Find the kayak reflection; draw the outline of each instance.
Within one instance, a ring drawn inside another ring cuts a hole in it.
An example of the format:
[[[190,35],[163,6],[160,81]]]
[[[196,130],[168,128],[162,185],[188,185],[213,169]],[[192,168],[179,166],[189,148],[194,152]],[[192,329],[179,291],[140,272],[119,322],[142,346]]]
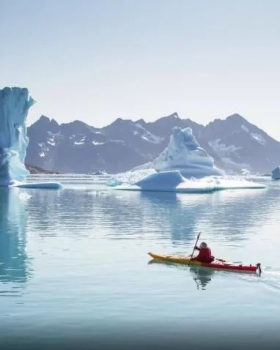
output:
[[[215,272],[215,270],[201,267],[201,266],[197,267],[191,266],[189,266],[189,271],[190,271],[194,281],[195,281],[197,289],[200,290],[206,290],[207,283],[208,284],[211,280],[211,278]],[[184,269],[186,269],[187,265],[180,265],[165,261],[158,261],[153,259],[148,262],[149,265],[154,264],[163,264],[170,267],[174,267]]]
[[[206,290],[207,283],[208,284],[211,280],[211,278],[215,271],[213,271],[213,270],[200,267],[201,268],[196,267],[192,267],[191,266],[190,271],[196,284],[198,290]]]

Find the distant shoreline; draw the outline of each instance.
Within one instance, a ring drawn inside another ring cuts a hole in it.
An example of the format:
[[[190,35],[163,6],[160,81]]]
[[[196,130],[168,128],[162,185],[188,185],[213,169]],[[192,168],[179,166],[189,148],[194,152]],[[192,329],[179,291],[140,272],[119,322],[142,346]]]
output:
[[[61,174],[60,172],[50,171],[43,169],[39,167],[33,165],[25,164],[25,165],[27,169],[30,173],[31,174]]]

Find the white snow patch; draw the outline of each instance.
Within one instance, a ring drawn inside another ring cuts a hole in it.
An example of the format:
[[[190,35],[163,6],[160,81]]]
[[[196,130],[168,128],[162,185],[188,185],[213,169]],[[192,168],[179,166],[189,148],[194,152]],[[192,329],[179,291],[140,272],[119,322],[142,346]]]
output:
[[[44,144],[46,143],[39,143],[39,145],[42,151],[44,152],[48,152],[49,150],[49,148]]]
[[[238,169],[249,169],[251,168],[249,164],[243,163],[237,163],[233,161],[228,157],[222,157],[221,160],[226,164],[233,166]]]
[[[103,142],[92,141],[92,144],[97,145],[102,145],[110,142],[117,143],[121,143],[125,144],[126,143],[122,140],[109,140],[111,141]]]
[[[39,155],[41,157],[45,157],[46,156],[44,152],[40,152]]]
[[[217,140],[211,141],[208,143],[218,155],[220,157],[226,157],[233,153],[237,150],[242,149],[242,147],[237,147],[234,145],[228,145],[228,146],[222,143],[220,143],[221,140],[219,139],[215,139]]]
[[[144,136],[143,134],[141,138],[147,141],[152,143],[157,144],[161,143],[163,140],[163,138],[157,136],[151,133],[145,129],[142,125],[137,123],[137,124],[134,125],[145,132]]]
[[[79,141],[75,141],[74,144],[75,145],[83,145],[85,140],[85,136],[83,136]]]
[[[249,132],[249,130],[245,125],[241,125],[241,127],[244,131]]]
[[[51,140],[47,140],[47,143],[52,146],[55,146],[56,144],[53,139],[49,139]]]
[[[266,144],[266,140],[262,137],[262,135],[254,133],[252,133],[250,134],[252,138],[256,140],[256,141],[262,145],[265,145]]]

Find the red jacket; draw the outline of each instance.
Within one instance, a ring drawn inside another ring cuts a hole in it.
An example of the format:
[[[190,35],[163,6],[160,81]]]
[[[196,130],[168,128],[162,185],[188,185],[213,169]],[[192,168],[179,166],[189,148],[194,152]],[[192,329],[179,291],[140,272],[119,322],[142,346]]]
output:
[[[191,260],[201,261],[199,262],[209,263],[213,261],[214,260],[214,256],[213,258],[210,248],[197,248],[195,249],[199,250],[199,254],[194,258]]]

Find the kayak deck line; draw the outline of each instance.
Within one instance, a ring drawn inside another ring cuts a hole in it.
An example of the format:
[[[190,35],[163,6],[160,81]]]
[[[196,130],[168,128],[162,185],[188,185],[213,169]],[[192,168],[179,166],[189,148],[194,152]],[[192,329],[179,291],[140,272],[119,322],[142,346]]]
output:
[[[230,262],[223,259],[216,259],[210,263],[205,263],[193,260],[191,260],[190,256],[167,255],[160,254],[149,252],[149,254],[154,260],[164,262],[169,262],[188,265],[200,267],[204,267],[208,268],[226,270],[228,271],[254,273],[258,272],[261,273],[261,265],[262,264],[258,263],[254,265],[250,264],[251,265],[245,265],[241,263]]]

